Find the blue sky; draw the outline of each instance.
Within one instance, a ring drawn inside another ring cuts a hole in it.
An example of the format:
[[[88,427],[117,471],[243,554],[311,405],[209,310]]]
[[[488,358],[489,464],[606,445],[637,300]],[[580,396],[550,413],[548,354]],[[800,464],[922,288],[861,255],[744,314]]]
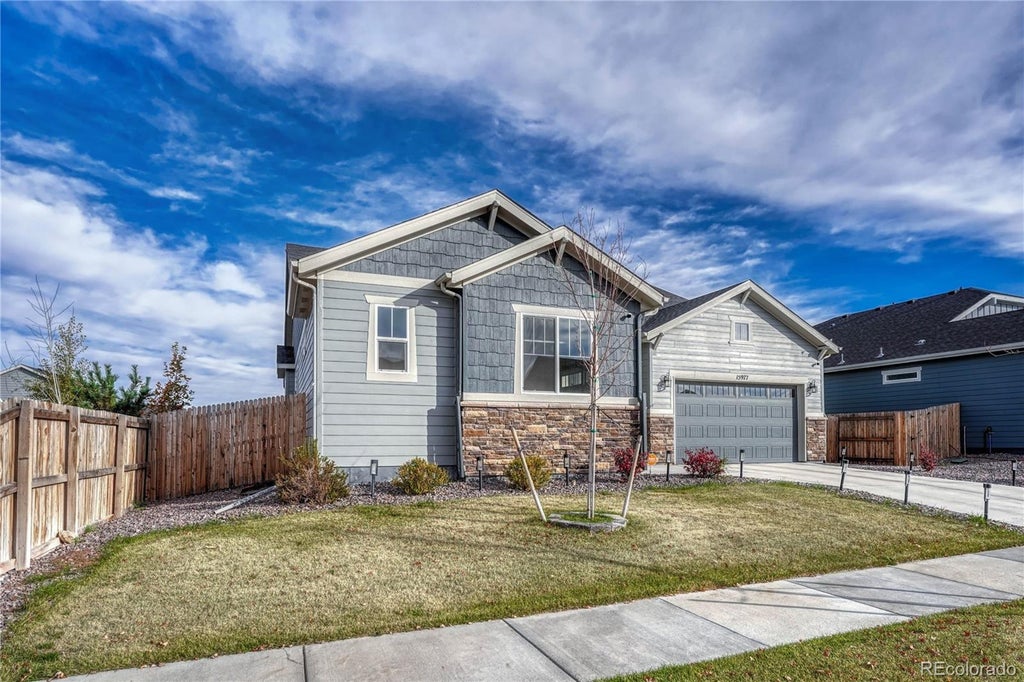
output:
[[[654,283],[690,297],[752,277],[813,323],[835,315],[969,285],[1024,294],[1024,6],[1019,3],[601,4],[61,4],[4,2],[2,12],[0,298],[5,360],[27,360],[25,319],[34,276],[74,305],[89,338],[89,355],[124,375],[132,362],[157,379],[173,340],[187,344],[198,404],[278,394],[273,347],[281,342],[283,249],[287,241],[330,246],[496,186],[554,226],[584,207],[626,228]]]

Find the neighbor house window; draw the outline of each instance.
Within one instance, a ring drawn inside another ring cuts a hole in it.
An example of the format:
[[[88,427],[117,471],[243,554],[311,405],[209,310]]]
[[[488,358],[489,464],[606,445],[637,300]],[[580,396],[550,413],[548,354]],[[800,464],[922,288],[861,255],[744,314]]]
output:
[[[733,340],[745,342],[750,341],[750,325],[746,322],[733,322]]]
[[[895,370],[887,370],[881,372],[883,385],[916,382],[921,382],[921,367],[909,368]]]
[[[585,363],[591,357],[592,341],[589,326],[583,319],[524,315],[522,319],[523,357],[523,390],[559,393],[588,393],[590,389],[589,372]]]
[[[369,346],[367,356],[367,379],[374,381],[416,381],[416,357],[414,313],[412,308],[393,305],[390,299],[367,296],[371,304],[369,335]]]
[[[408,338],[407,309],[403,308],[387,306],[377,306],[377,370],[381,372],[406,372],[408,368]]]

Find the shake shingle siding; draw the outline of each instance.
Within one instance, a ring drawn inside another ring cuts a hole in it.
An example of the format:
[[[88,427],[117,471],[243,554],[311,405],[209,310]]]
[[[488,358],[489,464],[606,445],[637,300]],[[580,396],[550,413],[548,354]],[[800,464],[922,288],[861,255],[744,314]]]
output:
[[[487,218],[484,216],[459,223],[346,265],[343,270],[394,276],[421,278],[433,280],[446,272],[452,271],[515,245],[527,239],[524,235],[500,220],[496,221],[493,231],[487,229]]]
[[[516,315],[513,308],[514,303],[556,308],[575,308],[574,298],[569,293],[569,284],[561,271],[564,266],[571,274],[570,281],[579,293],[584,289],[584,270],[581,264],[567,256],[563,258],[562,266],[555,266],[551,253],[536,256],[469,285],[464,289],[467,318],[470,322],[467,331],[467,393],[513,393],[516,347]],[[619,306],[611,342],[607,347],[618,349],[618,354],[606,360],[605,367],[617,367],[615,372],[602,379],[609,397],[635,397],[635,366],[632,339],[635,315],[639,312],[639,305],[631,300],[628,305]],[[627,313],[632,313],[634,317],[622,320]]]
[[[997,451],[1001,448],[1024,448],[1024,353],[995,356],[987,354],[958,358],[893,365],[840,372],[827,373],[826,410],[829,414],[853,412],[915,409],[958,401],[961,405],[961,425],[967,427],[968,449],[984,448],[983,431],[991,425],[993,431],[993,449]],[[912,367],[921,367],[921,382],[882,384],[882,373]]]

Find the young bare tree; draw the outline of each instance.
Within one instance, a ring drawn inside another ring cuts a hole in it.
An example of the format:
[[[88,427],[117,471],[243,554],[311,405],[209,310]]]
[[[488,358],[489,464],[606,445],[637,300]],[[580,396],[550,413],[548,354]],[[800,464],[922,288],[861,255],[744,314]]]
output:
[[[580,311],[582,319],[576,330],[574,321],[560,319],[559,343],[568,353],[569,363],[560,358],[559,381],[573,392],[588,392],[589,447],[588,458],[588,518],[594,518],[596,497],[596,466],[600,400],[615,388],[615,378],[624,365],[632,359],[635,345],[637,316],[640,312],[635,299],[643,283],[646,265],[634,257],[623,224],[598,223],[593,210],[581,210],[569,222],[573,235],[556,247],[555,259],[562,265],[560,269],[572,307]],[[574,366],[586,374],[586,386],[571,386]],[[565,260],[566,252],[572,258]]]
[[[35,316],[28,323],[32,338],[29,347],[37,366],[44,372],[44,378],[29,385],[29,391],[35,398],[58,403],[73,404],[75,400],[79,376],[89,367],[82,355],[87,348],[83,325],[76,320],[72,303],[60,308],[57,302],[61,285],[56,286],[52,295],[46,295],[37,277],[29,303]],[[70,311],[70,317],[64,323],[59,321]]]

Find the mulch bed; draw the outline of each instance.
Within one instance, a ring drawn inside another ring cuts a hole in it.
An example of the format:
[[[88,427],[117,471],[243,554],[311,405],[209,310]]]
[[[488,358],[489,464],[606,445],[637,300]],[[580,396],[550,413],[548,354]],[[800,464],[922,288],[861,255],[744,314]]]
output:
[[[1011,462],[1018,462],[1017,485],[1024,486],[1024,455],[1014,455],[1003,453],[995,453],[991,455],[979,456],[968,456],[966,463],[956,464],[944,459],[931,471],[925,471],[918,466],[913,468],[913,475],[1004,485],[1011,485]],[[899,472],[905,471],[905,467],[870,465],[853,465],[854,467],[872,470]]]

